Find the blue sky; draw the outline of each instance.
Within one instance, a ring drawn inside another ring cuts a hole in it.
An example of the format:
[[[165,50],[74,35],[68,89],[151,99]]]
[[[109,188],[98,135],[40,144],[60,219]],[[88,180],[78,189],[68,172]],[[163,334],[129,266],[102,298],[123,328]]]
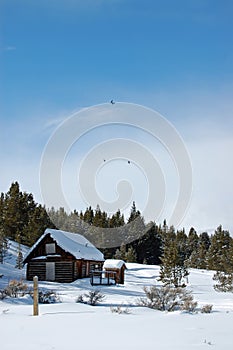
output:
[[[24,190],[35,193],[37,201],[41,200],[39,186],[39,170],[41,156],[46,143],[58,124],[75,110],[86,107],[107,102],[113,98],[117,101],[141,104],[156,110],[169,120],[182,136],[190,154],[194,172],[193,196],[189,211],[183,224],[201,228],[215,227],[221,223],[228,229],[233,229],[232,218],[233,207],[232,202],[233,189],[231,178],[233,168],[231,152],[232,147],[233,109],[232,95],[233,91],[233,21],[233,1],[197,0],[193,1],[121,0],[48,0],[33,1],[25,0],[1,0],[0,5],[0,119],[1,130],[0,154],[3,170],[0,176],[0,191],[6,191],[12,181],[18,180]]]
[[[107,101],[113,96],[121,100],[129,99],[134,102],[135,95],[142,95],[141,102],[147,93],[180,89],[206,89],[232,82],[232,17],[233,5],[231,1],[155,1],[119,0],[101,1],[97,0],[81,1],[39,1],[41,2],[2,0],[1,5],[1,48],[2,84],[3,112],[10,118],[14,118],[16,108],[24,103],[26,108],[30,104],[36,107],[43,105],[52,108],[77,108],[77,104],[81,106]],[[15,102],[12,107],[12,98]]]

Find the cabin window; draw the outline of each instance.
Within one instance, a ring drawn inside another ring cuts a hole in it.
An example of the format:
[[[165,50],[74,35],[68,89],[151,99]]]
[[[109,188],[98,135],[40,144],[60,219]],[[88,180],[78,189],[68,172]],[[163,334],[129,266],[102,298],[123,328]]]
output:
[[[56,250],[55,252],[55,243],[49,243],[47,244],[46,245],[46,254],[55,254]]]
[[[98,265],[97,265],[94,263],[90,263],[90,272],[97,270],[98,270]]]

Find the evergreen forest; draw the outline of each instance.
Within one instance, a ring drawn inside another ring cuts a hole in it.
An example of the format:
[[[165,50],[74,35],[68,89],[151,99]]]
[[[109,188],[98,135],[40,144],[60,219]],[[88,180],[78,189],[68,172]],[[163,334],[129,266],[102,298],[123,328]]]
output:
[[[114,215],[109,215],[98,206],[94,209],[90,206],[84,212],[75,210],[69,213],[62,208],[46,208],[40,204],[36,203],[31,193],[22,192],[18,182],[13,182],[7,193],[1,193],[0,202],[0,263],[2,263],[7,252],[9,239],[25,245],[31,247],[44,232],[46,228],[54,228],[82,234],[104,253],[105,258],[123,259],[127,262],[134,262],[148,264],[161,264],[160,279],[165,283],[180,286],[188,276],[188,268],[215,270],[216,289],[225,291],[233,282],[233,239],[229,232],[219,225],[211,235],[206,232],[197,233],[193,226],[186,233],[185,229],[177,230],[172,226],[168,227],[166,221],[160,224],[153,222],[146,223],[140,212],[136,207],[135,201],[132,205],[129,217],[126,219],[119,209]],[[20,268],[22,263],[21,258],[18,262]]]

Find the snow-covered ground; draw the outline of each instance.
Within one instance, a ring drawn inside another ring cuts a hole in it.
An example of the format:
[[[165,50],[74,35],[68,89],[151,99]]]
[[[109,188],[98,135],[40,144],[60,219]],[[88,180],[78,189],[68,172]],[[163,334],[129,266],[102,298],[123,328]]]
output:
[[[96,306],[92,306],[76,303],[77,297],[86,291],[96,289],[90,285],[89,279],[78,280],[70,284],[64,284],[44,282],[39,282],[39,288],[53,290],[58,294],[62,302],[54,304],[39,304],[39,316],[32,316],[33,309],[32,300],[29,296],[17,299],[7,298],[0,302],[0,330],[1,334],[0,345],[0,350],[64,350],[69,348],[86,350],[127,349],[139,350],[144,349],[175,350],[203,349],[210,347],[220,350],[233,350],[233,293],[218,293],[214,291],[212,278],[213,272],[209,271],[191,269],[188,286],[192,291],[199,307],[206,304],[213,304],[213,312],[209,314],[198,313],[190,314],[179,311],[168,313],[137,306],[137,299],[144,296],[143,286],[150,286],[158,283],[157,279],[159,272],[159,266],[133,264],[127,264],[124,286],[103,286],[99,288],[106,298]],[[17,247],[12,241],[10,251],[4,264],[0,266],[0,274],[4,275],[0,280],[0,289],[4,288],[11,279],[25,278],[25,270],[14,269]],[[129,314],[112,313],[110,308],[120,304],[123,310],[128,306]],[[33,286],[30,282],[26,282],[29,286]]]

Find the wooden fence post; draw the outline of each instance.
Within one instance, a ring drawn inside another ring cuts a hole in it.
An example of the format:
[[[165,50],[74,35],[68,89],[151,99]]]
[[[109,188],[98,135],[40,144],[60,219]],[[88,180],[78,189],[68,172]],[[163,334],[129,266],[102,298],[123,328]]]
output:
[[[38,305],[38,278],[39,277],[35,276],[33,278],[33,315],[36,316],[39,314]]]

